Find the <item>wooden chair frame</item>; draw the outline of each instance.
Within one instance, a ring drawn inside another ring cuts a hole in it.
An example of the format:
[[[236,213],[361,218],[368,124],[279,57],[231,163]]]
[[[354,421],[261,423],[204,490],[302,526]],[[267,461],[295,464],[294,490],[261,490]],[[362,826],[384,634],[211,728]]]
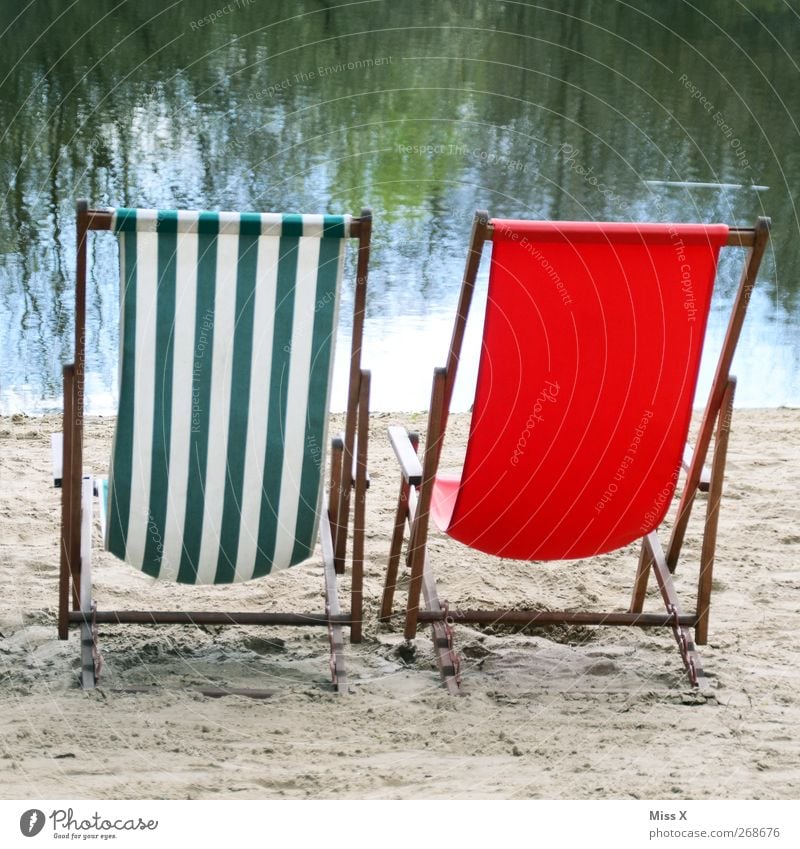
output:
[[[112,230],[112,214],[106,210],[90,209],[86,200],[77,202],[77,243],[74,362],[64,366],[64,408],[58,638],[66,641],[71,626],[80,626],[82,637],[82,686],[93,687],[99,670],[96,642],[97,626],[115,624],[272,625],[327,627],[330,639],[332,681],[338,693],[349,691],[344,664],[342,627],[349,626],[351,643],[361,642],[363,618],[363,569],[366,490],[368,486],[367,465],[370,372],[361,368],[361,360],[372,221],[371,211],[366,208],[350,223],[350,237],[358,239],[358,247],[345,432],[332,438],[329,497],[325,500],[320,533],[325,580],[326,610],[307,613],[144,611],[101,611],[92,603],[89,561],[91,528],[91,487],[85,486],[83,461],[87,246],[89,231]],[[351,492],[354,496],[350,610],[340,609],[336,577],[345,571]],[[201,691],[210,697],[235,693],[264,698],[272,693],[258,690],[208,689]]]
[[[754,228],[730,228],[727,245],[748,249],[711,390],[691,457],[669,544],[665,553],[655,531],[644,537],[629,608],[626,612],[588,612],[521,610],[454,610],[439,601],[427,551],[431,499],[471,302],[484,244],[493,238],[493,226],[486,212],[480,211],[476,214],[446,366],[435,369],[423,463],[416,454],[417,439],[402,428],[390,428],[390,438],[401,469],[401,483],[380,614],[381,622],[390,622],[406,523],[409,528],[407,558],[410,580],[405,616],[405,639],[414,640],[419,624],[431,624],[437,661],[444,686],[452,693],[458,693],[460,681],[458,658],[453,646],[452,627],[453,623],[528,625],[574,624],[672,628],[692,685],[704,689],[708,685],[696,647],[707,643],[709,612],[718,520],[736,380],[729,372],[758,270],[769,237],[770,219],[759,217]],[[701,489],[708,494],[695,612],[687,614],[680,605],[673,580],[695,498]],[[643,613],[648,577],[653,570],[665,608],[663,613]],[[710,476],[703,470],[715,427],[716,433]],[[425,606],[419,606],[422,593]]]

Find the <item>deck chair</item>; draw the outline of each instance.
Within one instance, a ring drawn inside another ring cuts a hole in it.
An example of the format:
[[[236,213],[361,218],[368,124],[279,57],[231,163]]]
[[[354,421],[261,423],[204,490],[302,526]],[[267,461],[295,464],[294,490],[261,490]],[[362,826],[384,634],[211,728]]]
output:
[[[74,363],[64,367],[64,412],[59,637],[66,640],[71,626],[82,629],[82,686],[94,687],[98,671],[97,628],[114,624],[260,625],[315,626],[329,629],[332,679],[339,692],[346,692],[342,629],[349,626],[351,642],[361,641],[369,373],[360,368],[371,227],[369,209],[359,217],[113,209],[95,210],[82,200],[77,207],[77,268]],[[186,584],[225,584],[256,579],[311,558],[320,530],[326,605],[313,612],[120,611],[99,609],[91,597],[92,491],[98,488],[106,515],[105,544],[108,551],[154,578]],[[83,468],[83,396],[88,232],[110,229],[119,240],[121,301],[119,406],[108,485],[97,487]],[[358,240],[345,432],[332,439],[329,495],[323,486],[333,356],[345,250],[349,238]],[[340,609],[335,577],[345,571],[351,499],[354,503],[350,610]]]
[[[753,229],[687,224],[620,224],[501,220],[476,214],[446,368],[435,369],[424,457],[417,459],[416,439],[402,428],[390,428],[390,437],[403,474],[382,602],[381,621],[390,621],[406,524],[410,527],[406,562],[411,574],[405,616],[405,639],[413,640],[419,624],[432,624],[437,661],[446,688],[457,693],[460,676],[451,633],[453,623],[527,625],[576,624],[672,628],[693,687],[707,686],[696,646],[706,644],[718,516],[735,385],[731,363],[769,231],[769,220],[761,217]],[[427,550],[430,518],[439,529],[462,544],[497,557],[539,562],[588,558],[641,541],[641,554],[633,580],[631,604],[626,611],[462,610],[439,601]],[[749,249],[697,440],[690,457],[668,547],[663,551],[657,533],[675,496],[691,415],[719,251],[724,245]],[[439,462],[469,309],[483,248],[486,241],[493,242],[484,329],[470,429],[462,470],[456,475],[439,474]],[[715,429],[695,612],[685,612],[676,594],[673,577]],[[643,612],[648,575],[653,570],[664,605],[663,612]]]

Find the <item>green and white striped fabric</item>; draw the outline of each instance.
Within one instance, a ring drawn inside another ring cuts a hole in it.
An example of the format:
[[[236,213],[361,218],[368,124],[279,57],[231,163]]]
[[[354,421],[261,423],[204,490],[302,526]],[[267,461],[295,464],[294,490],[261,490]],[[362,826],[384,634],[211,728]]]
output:
[[[308,559],[316,542],[320,510],[334,339],[349,216],[296,215],[115,209],[112,224],[119,237],[121,274],[120,401],[110,474],[107,549],[151,576],[187,583],[227,583],[255,578]]]

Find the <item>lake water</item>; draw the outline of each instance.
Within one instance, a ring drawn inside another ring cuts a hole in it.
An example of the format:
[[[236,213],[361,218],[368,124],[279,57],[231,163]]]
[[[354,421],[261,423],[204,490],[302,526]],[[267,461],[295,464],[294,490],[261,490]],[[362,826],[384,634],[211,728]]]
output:
[[[428,403],[432,368],[444,362],[473,212],[479,206],[498,217],[616,220],[715,221],[749,227],[760,213],[773,217],[773,238],[761,272],[733,370],[740,376],[737,403],[753,407],[800,404],[797,187],[800,170],[798,49],[800,17],[789,5],[772,0],[691,4],[679,2],[504,2],[367,0],[336,7],[335,3],[246,0],[180,3],[34,0],[0,5],[0,161],[4,193],[0,248],[0,412],[59,410],[61,364],[71,359],[75,251],[74,202],[82,196],[95,205],[351,213],[371,205],[375,219],[364,362],[373,370],[373,409],[424,409]],[[91,241],[87,341],[87,395],[90,412],[113,412],[116,381],[118,291],[115,239],[104,233]],[[719,349],[742,254],[728,250],[712,309],[709,354]],[[454,401],[458,409],[469,407],[474,373],[464,368]],[[342,356],[335,374],[335,404],[342,407],[345,378]],[[466,350],[476,352],[480,328],[472,324]],[[713,362],[706,359],[700,389],[709,384]]]

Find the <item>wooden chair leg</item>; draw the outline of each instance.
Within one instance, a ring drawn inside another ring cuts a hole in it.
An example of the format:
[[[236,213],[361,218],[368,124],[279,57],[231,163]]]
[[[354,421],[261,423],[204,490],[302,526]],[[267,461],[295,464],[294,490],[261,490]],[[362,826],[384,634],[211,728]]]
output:
[[[412,640],[416,635],[420,601],[421,597],[425,555],[427,546],[419,527],[420,519],[419,513],[413,521],[409,543],[408,566],[410,573],[410,580],[406,611],[406,618],[404,634],[406,640]]]
[[[335,566],[338,574],[342,574],[345,570],[350,512],[350,498],[353,485],[353,456],[347,445],[347,437],[345,433],[339,460],[339,474],[337,506],[333,507],[336,520],[334,531],[334,538]],[[356,408],[355,417],[359,414]]]
[[[437,368],[434,374],[423,468],[423,478],[419,493],[419,500],[415,510],[409,542],[408,565],[411,573],[406,611],[405,639],[412,640],[416,634],[426,555],[430,504],[441,444],[445,414],[445,401],[447,377],[447,369]]]
[[[100,671],[101,659],[98,651],[96,628],[93,621],[92,585],[91,580],[91,541],[93,521],[93,480],[90,475],[82,478],[81,495],[81,514],[82,536],[80,601],[80,610],[84,618],[80,627],[81,657],[81,685],[84,690],[95,689]]]
[[[352,619],[350,638],[352,643],[361,643],[363,622],[363,574],[367,473],[367,455],[369,415],[370,373],[364,369],[361,373],[358,414],[354,520],[354,535],[353,539],[351,607]]]
[[[384,586],[380,615],[380,621],[387,624],[390,620],[397,583],[397,578],[406,523],[407,521],[410,527],[414,519],[410,512],[409,500],[410,496],[410,486],[406,480],[405,475],[401,474],[401,483],[395,517],[386,576]],[[419,441],[418,433],[408,433],[408,439],[416,453],[418,449]]]
[[[697,623],[695,631],[696,642],[700,645],[707,644],[710,606],[720,503],[723,489],[724,475],[736,384],[736,378],[731,376],[727,384],[718,420],[708,499],[697,593]]]
[[[687,626],[677,624],[677,618],[683,614],[674,584],[673,578],[668,566],[666,558],[656,532],[651,532],[645,539],[652,562],[652,566],[667,612],[676,618],[676,623],[673,627],[673,632],[692,686],[701,690],[708,690],[708,684],[695,643]]]
[[[328,516],[330,524],[334,553],[337,549],[336,542],[341,531],[340,521],[342,464],[343,460],[344,441],[342,435],[337,435],[331,439],[331,473]],[[344,559],[338,560],[334,555],[334,566],[336,574],[343,574],[345,570]],[[345,525],[344,533],[348,532]]]
[[[444,687],[450,695],[459,695],[461,691],[460,660],[454,645],[452,621],[433,621],[431,625],[431,631],[436,661]],[[438,613],[443,611],[437,592],[434,577],[430,568],[426,555],[423,570],[423,594],[427,610]]]
[[[70,539],[72,523],[71,518],[71,501],[72,493],[71,476],[72,460],[71,451],[72,443],[73,393],[74,366],[67,365],[63,367],[64,395],[62,481],[62,504],[60,548],[59,597],[58,636],[62,641],[68,639],[68,622],[70,591],[70,559],[71,543]]]
[[[409,486],[401,476],[401,484],[395,516],[394,525],[390,548],[389,558],[383,591],[379,621],[386,624],[390,621],[393,605],[406,522],[409,517],[408,503],[409,495]]]
[[[333,539],[328,527],[323,527],[321,534],[324,572],[326,607],[327,613],[332,616],[338,616],[341,612],[338,595],[337,575],[334,568]],[[332,682],[338,694],[345,694],[349,691],[344,658],[344,642],[342,626],[337,622],[328,623],[328,633],[330,649],[330,666]]]
[[[645,541],[643,541],[632,593],[631,603],[629,608],[629,612],[634,613],[640,613],[642,612],[646,594],[649,575],[653,560]]]

